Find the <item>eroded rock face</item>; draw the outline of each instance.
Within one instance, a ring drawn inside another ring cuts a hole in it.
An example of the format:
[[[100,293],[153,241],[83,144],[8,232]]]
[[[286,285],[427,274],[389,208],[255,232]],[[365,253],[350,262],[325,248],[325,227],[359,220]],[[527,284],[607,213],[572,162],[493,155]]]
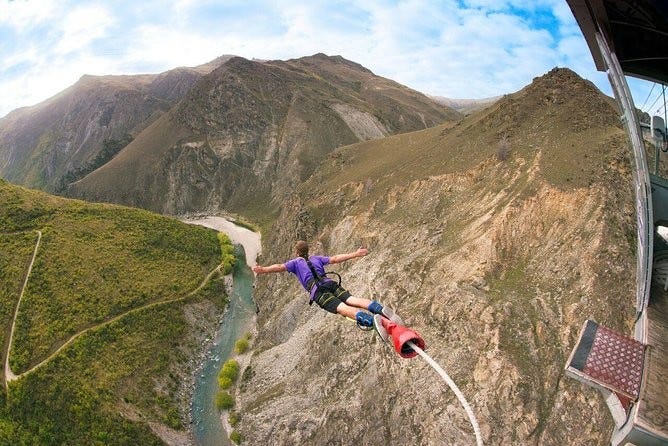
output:
[[[633,325],[635,276],[633,200],[623,134],[606,116],[615,114],[605,98],[598,97],[568,72],[555,71],[516,96],[502,100],[495,109],[462,122],[459,126],[392,138],[394,146],[367,143],[341,151],[286,205],[273,230],[264,240],[262,264],[286,260],[296,237],[310,240],[313,252],[340,253],[367,246],[371,254],[337,266],[353,295],[368,297],[389,305],[426,339],[428,353],[442,365],[466,396],[479,421],[485,444],[561,445],[608,444],[613,422],[597,392],[563,376],[564,365],[584,320],[589,318],[628,333]],[[259,276],[256,300],[260,305],[259,332],[250,372],[237,395],[237,411],[242,415],[241,431],[250,444],[473,444],[476,440],[463,408],[434,371],[418,359],[403,360],[373,334],[359,331],[347,320],[307,305],[307,296],[288,274]],[[569,111],[548,107],[552,126],[544,127],[539,105],[545,96],[556,108],[572,100],[584,88],[585,105],[577,112],[586,117],[588,107],[607,112],[602,120],[580,122],[571,139]],[[497,140],[505,133],[510,137],[511,155],[501,160],[494,145],[480,142]],[[390,160],[389,149],[403,147],[406,154]],[[509,107],[525,118],[508,114]],[[470,147],[479,148],[479,153],[466,152]]]
[[[445,175],[388,193],[403,198],[384,207],[383,215],[374,216],[374,209],[332,222],[313,235],[330,253],[347,252],[362,243],[371,249],[370,255],[343,266],[344,285],[356,295],[373,298],[389,305],[425,337],[429,352],[447,371],[463,390],[476,413],[487,444],[583,444],[605,444],[612,426],[596,394],[563,377],[563,365],[585,316],[619,326],[629,322],[606,310],[594,296],[606,295],[609,305],[631,312],[634,268],[631,245],[620,243],[625,222],[611,221],[610,195],[600,187],[563,192],[544,184],[530,197],[522,201],[505,192],[497,195],[475,194],[462,213],[440,214],[434,203],[453,194],[446,192],[456,179]],[[263,319],[259,352],[250,362],[254,374],[239,394],[239,410],[243,415],[243,429],[254,445],[268,442],[321,444],[344,443],[350,438],[361,444],[472,444],[472,432],[463,409],[435,373],[419,360],[401,360],[372,333],[359,332],[352,323],[308,305],[304,294],[291,280],[267,278],[271,291],[261,293]],[[457,233],[450,232],[448,220],[460,220]],[[390,221],[396,211],[407,215],[400,223]],[[580,418],[587,412],[587,423]]]
[[[75,181],[108,161],[146,127],[180,100],[202,75],[193,69],[182,68],[158,75],[116,76],[83,76],[76,84],[54,97],[35,106],[14,111],[0,121],[0,174],[12,182],[53,192],[61,192],[68,183]]]
[[[372,115],[361,111],[345,104],[333,104],[332,107],[337,113],[346,123],[360,141],[382,138],[390,134],[389,130]]]

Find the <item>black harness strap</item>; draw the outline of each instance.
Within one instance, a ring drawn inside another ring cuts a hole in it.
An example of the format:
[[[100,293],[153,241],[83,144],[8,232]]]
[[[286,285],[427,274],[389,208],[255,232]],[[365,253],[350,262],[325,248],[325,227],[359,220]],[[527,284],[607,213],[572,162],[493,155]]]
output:
[[[310,260],[311,259],[304,258],[311,272],[313,277],[316,281],[316,283],[320,283],[321,282],[323,278],[318,274]]]
[[[309,259],[305,257],[303,257],[307,264],[312,274],[312,278],[307,285],[310,291],[310,296],[309,305],[313,304],[317,290],[318,285],[320,285],[322,281],[322,276],[320,276]],[[312,289],[316,286],[316,290]]]
[[[337,284],[337,286],[340,285],[340,276],[336,273],[332,273],[339,277],[339,283],[325,277],[330,273],[325,273],[323,277],[318,273],[311,262],[308,258],[302,257],[306,261],[309,268],[311,272],[313,277],[307,284],[310,291],[310,298],[309,305],[312,305],[314,301],[319,287],[321,286],[324,288],[333,290],[332,285]]]

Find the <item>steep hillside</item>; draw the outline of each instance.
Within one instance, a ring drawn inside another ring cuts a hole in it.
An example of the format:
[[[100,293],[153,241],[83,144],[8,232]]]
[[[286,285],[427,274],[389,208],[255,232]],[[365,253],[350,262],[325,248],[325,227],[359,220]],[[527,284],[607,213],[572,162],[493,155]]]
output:
[[[352,62],[320,54],[295,60],[262,62],[233,58],[200,80],[180,103],[146,129],[113,160],[70,187],[70,195],[90,200],[118,202],[171,214],[206,209],[240,212],[258,219],[266,219],[315,169],[322,159],[335,148],[356,142],[429,127],[459,117],[458,113],[437,104],[426,96],[378,76]]]
[[[223,280],[217,268],[221,258],[221,247],[216,232],[182,223],[144,211],[108,205],[94,205],[56,197],[12,185],[0,180],[0,323],[0,338],[3,385],[0,390],[0,444],[161,444],[160,437],[188,438],[189,405],[194,371],[205,338],[212,336],[227,301]]]
[[[80,178],[106,162],[154,120],[181,99],[200,78],[232,56],[225,56],[202,66],[191,68],[179,68],[155,75],[111,76],[84,76],[75,84],[52,98],[37,105],[16,110],[0,120],[0,176],[14,183],[51,191],[62,191],[65,185]]]
[[[607,445],[612,423],[598,394],[563,376],[563,366],[585,317],[628,333],[633,323],[635,232],[631,180],[624,135],[611,100],[569,70],[555,69],[520,91],[450,127],[443,126],[349,146],[336,151],[285,207],[273,230],[264,236],[264,264],[288,259],[295,239],[308,237],[315,252],[342,253],[367,245],[370,255],[341,265],[344,285],[356,295],[377,299],[391,306],[426,339],[428,352],[446,369],[466,395],[480,423],[485,444],[552,445]],[[257,346],[236,401],[242,424],[237,429],[254,444],[474,444],[473,431],[456,397],[420,359],[402,360],[373,334],[356,330],[354,324],[306,304],[305,294],[288,274],[260,276],[256,301],[261,304]]]

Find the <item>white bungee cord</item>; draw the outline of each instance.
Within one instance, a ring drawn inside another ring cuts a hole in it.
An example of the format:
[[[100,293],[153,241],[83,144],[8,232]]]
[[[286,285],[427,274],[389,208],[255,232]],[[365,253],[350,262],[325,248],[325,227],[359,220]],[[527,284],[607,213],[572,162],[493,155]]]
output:
[[[407,341],[406,344],[408,345],[426,361],[431,367],[435,369],[454,393],[465,410],[473,427],[476,438],[476,442],[477,446],[483,446],[482,438],[479,426],[474,414],[470,406],[466,400],[463,394],[454,382],[437,362],[435,361],[420,348],[411,341]]]

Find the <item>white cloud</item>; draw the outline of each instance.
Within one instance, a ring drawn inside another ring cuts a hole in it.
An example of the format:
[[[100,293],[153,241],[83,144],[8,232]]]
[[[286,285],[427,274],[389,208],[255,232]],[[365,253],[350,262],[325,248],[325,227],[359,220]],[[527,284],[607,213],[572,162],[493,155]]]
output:
[[[370,57],[375,61],[378,73],[429,94],[465,98],[493,96],[519,90],[534,77],[545,72],[554,66],[554,40],[548,31],[541,29],[533,29],[518,16],[479,9],[460,10],[456,9],[444,10],[432,14],[426,4],[422,10],[416,9],[412,10],[415,19],[409,14],[399,10],[384,10],[375,17],[374,40],[379,43]],[[428,16],[427,29],[437,30],[437,35],[421,36],[421,30],[405,33],[406,27],[422,23],[420,16]]]
[[[494,96],[518,90],[555,66],[566,66],[606,87],[605,75],[595,72],[589,51],[566,3],[559,0],[404,0],[369,0],[364,2],[317,0],[299,3],[285,0],[243,1],[179,0],[171,4],[156,0],[134,1],[120,0],[111,8],[109,3],[89,0],[15,0],[1,5],[0,15],[0,116],[17,107],[36,103],[66,88],[84,74],[127,74],[163,71],[178,66],[193,66],[207,62],[223,54],[234,54],[249,58],[288,59],[317,53],[338,54],[361,64],[378,74],[429,94],[463,98]],[[5,14],[7,3],[12,14]]]
[[[0,73],[22,65],[33,65],[37,63],[42,59],[39,54],[39,50],[34,45],[30,44],[29,46],[24,47],[19,51],[4,55],[0,60]]]
[[[500,11],[512,8],[520,9],[526,11],[534,11],[543,8],[550,8],[559,3],[566,3],[562,0],[464,0],[464,4],[468,7],[479,8],[490,11]]]
[[[57,0],[33,0],[29,1],[23,0],[16,0],[14,1],[5,1],[0,10],[0,25],[5,25],[18,31],[41,24],[49,22],[59,15],[60,8],[63,4]]]
[[[133,34],[131,39],[133,43],[127,49],[127,53],[124,57],[126,64],[162,67],[162,69],[169,69],[178,66],[192,66],[202,64],[220,55],[216,51],[216,39],[209,36],[186,32],[176,29],[165,29],[155,25],[146,25],[138,28]]]
[[[77,51],[83,51],[87,50],[90,44],[97,39],[104,37],[110,28],[114,23],[114,19],[110,13],[104,6],[96,5],[88,5],[77,7],[66,15],[61,22],[57,25],[58,30],[62,35],[55,47],[55,52],[60,55],[68,54]]]
[[[576,21],[573,16],[571,9],[565,1],[560,1],[555,3],[552,9],[552,13],[556,19],[559,26],[559,29],[562,35],[573,34],[581,35],[580,29]]]

